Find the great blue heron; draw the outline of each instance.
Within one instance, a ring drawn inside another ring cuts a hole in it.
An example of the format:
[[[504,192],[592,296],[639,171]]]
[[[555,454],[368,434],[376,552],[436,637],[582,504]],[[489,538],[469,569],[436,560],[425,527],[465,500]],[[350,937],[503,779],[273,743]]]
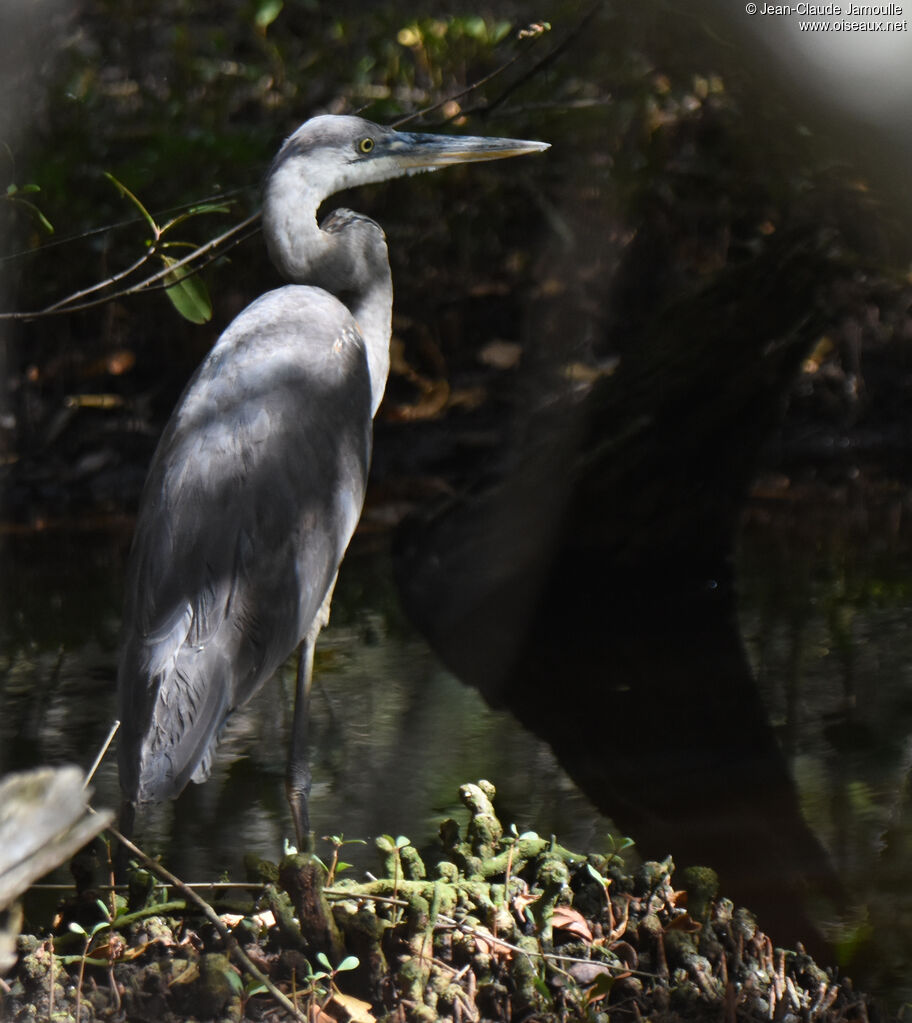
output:
[[[306,753],[307,706],[316,637],[327,620],[338,569],[361,512],[371,450],[373,418],[384,392],[389,366],[392,288],[385,236],[373,220],[346,209],[335,210],[318,225],[315,214],[325,198],[346,188],[467,161],[489,160],[545,150],[548,144],[518,140],[403,133],[352,116],[320,116],[307,121],[285,141],[272,165],[265,185],[263,228],[270,257],[290,283],[258,298],[229,325],[190,381],[161,438],[144,489],[128,566],[118,682],[121,720],[119,763],[122,788],[130,806],[176,797],[188,783],[207,779],[218,737],[231,713],[250,699],[297,646],[300,652],[286,785],[299,847],[307,842],[309,774]]]

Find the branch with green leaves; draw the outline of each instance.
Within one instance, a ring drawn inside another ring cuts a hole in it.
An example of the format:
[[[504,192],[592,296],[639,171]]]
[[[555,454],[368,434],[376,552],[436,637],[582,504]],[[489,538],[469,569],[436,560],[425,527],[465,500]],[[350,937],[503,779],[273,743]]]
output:
[[[53,234],[55,230],[53,226],[34,201],[22,197],[26,195],[33,195],[39,192],[41,187],[36,184],[31,183],[20,186],[10,182],[3,197],[6,201],[24,208],[46,233]]]
[[[105,171],[105,177],[135,206],[151,232],[151,237],[146,240],[147,253],[135,265],[134,270],[156,257],[163,264],[165,293],[179,314],[191,322],[199,324],[209,321],[212,314],[211,301],[204,281],[186,265],[168,251],[181,248],[190,248],[195,255],[198,247],[191,243],[167,239],[175,228],[198,216],[211,213],[229,213],[228,204],[205,203],[191,208],[160,225],[137,196],[113,175]]]
[[[190,207],[160,224],[138,197],[112,174],[105,172],[105,176],[136,209],[149,231],[143,254],[124,269],[41,309],[29,312],[0,313],[0,319],[25,320],[84,311],[116,299],[158,289],[163,290],[179,314],[191,322],[201,324],[212,318],[212,306],[208,291],[198,272],[232,245],[244,241],[260,217],[259,211],[201,245],[175,238],[175,230],[192,219],[204,215],[230,212],[230,203],[204,202]],[[52,230],[51,226],[33,203],[18,198]],[[137,280],[139,274],[157,264],[159,269]],[[190,250],[180,258],[174,252],[183,249]]]

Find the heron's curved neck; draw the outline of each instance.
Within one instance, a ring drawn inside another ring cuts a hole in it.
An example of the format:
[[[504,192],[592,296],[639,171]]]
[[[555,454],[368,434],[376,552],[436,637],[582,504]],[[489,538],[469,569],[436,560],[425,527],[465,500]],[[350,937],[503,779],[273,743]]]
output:
[[[336,296],[349,309],[356,321],[366,346],[371,381],[372,413],[376,412],[382,398],[388,373],[392,304],[392,283],[384,236],[378,224],[347,210],[336,211],[327,217],[322,228],[316,221],[316,212],[324,196],[301,187],[301,182],[283,182],[281,168],[268,182],[263,210],[264,232],[271,260],[290,282],[319,287]]]

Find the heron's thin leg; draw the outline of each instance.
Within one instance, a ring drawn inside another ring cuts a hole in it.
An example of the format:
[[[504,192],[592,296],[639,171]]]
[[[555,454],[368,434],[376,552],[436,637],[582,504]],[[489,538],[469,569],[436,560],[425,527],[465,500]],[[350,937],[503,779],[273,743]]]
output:
[[[120,833],[129,839],[133,838],[135,819],[135,805],[131,800],[125,799],[121,803],[118,826]],[[115,876],[119,882],[127,881],[127,870],[129,863],[129,855],[125,846],[117,842],[117,849],[114,855],[114,870]]]
[[[318,630],[312,630],[300,645],[296,680],[295,699],[286,775],[286,792],[292,815],[298,851],[305,851],[311,845],[308,803],[312,779],[309,760],[309,708],[315,643]]]
[[[311,628],[300,645],[291,736],[286,774],[286,792],[294,824],[298,851],[312,851],[313,839],[310,830],[309,811],[308,804],[312,778],[309,759],[309,709],[315,644],[322,627],[328,622],[332,597],[335,585],[334,578]]]

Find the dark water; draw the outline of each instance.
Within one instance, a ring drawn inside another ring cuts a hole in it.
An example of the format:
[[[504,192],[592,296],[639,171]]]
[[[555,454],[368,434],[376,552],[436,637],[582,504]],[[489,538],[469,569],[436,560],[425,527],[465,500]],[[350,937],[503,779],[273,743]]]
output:
[[[815,906],[816,920],[850,969],[897,1005],[912,993],[912,817],[909,787],[912,749],[912,636],[908,628],[912,599],[912,563],[901,497],[878,507],[792,504],[779,498],[755,505],[743,530],[738,573],[742,631],[766,706],[793,770],[804,816],[826,847],[846,888],[844,903]],[[485,776],[497,785],[502,819],[525,829],[557,834],[570,848],[603,849],[613,828],[573,786],[548,747],[442,669],[399,610],[386,549],[357,539],[339,582],[331,624],[321,637],[316,663],[313,818],[317,832],[370,840],[381,832],[404,834],[420,845],[431,840],[442,818],[459,814],[458,785]],[[46,529],[7,533],[2,539],[3,611],[0,639],[0,772],[48,762],[90,765],[115,715],[114,682],[122,568],[131,524],[108,522],[78,530]],[[276,858],[290,829],[282,784],[293,664],[230,724],[212,779],[140,823],[139,838],[150,851],[163,852],[177,874],[193,880],[211,879],[225,869],[237,874],[247,850]],[[110,756],[96,778],[96,804],[118,805],[116,769]],[[374,863],[371,846],[346,848],[346,858],[365,868]]]
[[[477,693],[440,668],[430,652],[397,610],[386,554],[354,542],[334,597],[332,621],[318,642],[313,700],[314,784],[310,809],[316,831],[368,839],[385,832],[407,835],[418,844],[432,840],[442,819],[459,813],[458,787],[483,776],[497,783],[502,817],[522,828],[556,833],[577,848],[603,848],[609,826],[574,788],[546,746],[516,725],[508,714],[491,711]],[[46,531],[8,536],[2,541],[7,603],[0,652],[0,771],[43,763],[91,763],[116,715],[115,696],[116,651],[122,569],[130,526],[123,530]],[[148,846],[164,851],[177,872],[186,876],[210,877],[224,870],[239,871],[245,851],[276,857],[292,833],[284,792],[284,769],[296,666],[293,658],[251,704],[232,717],[210,783],[190,787],[174,807],[166,807],[139,822],[138,834]],[[120,800],[113,754],[96,775],[96,803],[117,807]],[[353,847],[346,857],[373,867],[376,857]]]
[[[847,489],[826,505],[809,506],[780,498],[755,508],[743,532],[739,565],[742,630],[762,694],[796,780],[804,816],[824,844],[847,888],[844,904],[819,907],[819,919],[852,976],[866,979],[869,987],[890,993],[894,1005],[912,1000],[912,633],[912,555],[910,551],[909,496],[899,490],[873,503]]]

